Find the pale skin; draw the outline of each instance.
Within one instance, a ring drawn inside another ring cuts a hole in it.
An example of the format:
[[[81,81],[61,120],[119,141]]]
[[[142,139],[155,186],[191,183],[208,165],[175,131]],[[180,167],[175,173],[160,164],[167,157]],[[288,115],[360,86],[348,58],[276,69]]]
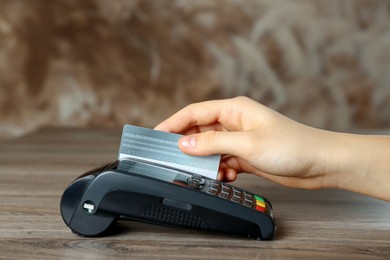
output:
[[[234,181],[241,172],[251,173],[289,187],[309,189],[334,188],[342,189],[360,193],[383,200],[390,201],[390,136],[366,135],[360,135],[327,131],[303,125],[284,116],[271,109],[245,97],[238,97],[231,99],[208,101],[189,105],[155,127],[156,130],[185,134],[179,141],[179,148],[184,152],[191,155],[202,156],[217,154],[222,154],[218,178],[224,181]]]

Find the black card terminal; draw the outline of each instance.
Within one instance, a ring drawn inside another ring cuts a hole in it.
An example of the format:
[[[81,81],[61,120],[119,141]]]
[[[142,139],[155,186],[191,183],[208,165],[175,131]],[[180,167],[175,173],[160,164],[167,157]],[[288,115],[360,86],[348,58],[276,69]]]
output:
[[[103,236],[117,220],[129,220],[161,225],[183,227],[249,236],[259,240],[268,240],[273,238],[276,227],[271,204],[268,200],[260,196],[228,184],[199,175],[154,164],[140,160],[128,159],[123,159],[85,173],[79,177],[66,188],[61,199],[61,214],[66,225],[74,232],[83,236]]]

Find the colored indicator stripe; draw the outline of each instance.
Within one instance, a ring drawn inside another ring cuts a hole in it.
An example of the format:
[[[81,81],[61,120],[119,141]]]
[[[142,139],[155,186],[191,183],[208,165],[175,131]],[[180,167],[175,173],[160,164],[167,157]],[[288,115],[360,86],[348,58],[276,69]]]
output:
[[[263,212],[266,212],[266,209],[263,207],[256,205],[256,210]]]
[[[264,201],[256,200],[256,205],[261,207],[265,208],[266,206]]]
[[[261,197],[257,195],[254,195],[255,199],[259,201],[265,202],[265,200]]]

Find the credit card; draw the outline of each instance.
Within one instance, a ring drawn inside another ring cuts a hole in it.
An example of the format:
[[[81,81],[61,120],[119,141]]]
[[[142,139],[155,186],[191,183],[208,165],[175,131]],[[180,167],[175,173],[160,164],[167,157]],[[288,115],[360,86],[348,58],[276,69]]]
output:
[[[132,158],[155,165],[184,171],[205,176],[213,179],[217,179],[218,171],[220,160],[220,155],[204,156],[191,156],[184,153],[178,148],[178,140],[182,135],[164,132],[146,128],[130,125],[125,125],[123,129],[119,152],[118,159]]]

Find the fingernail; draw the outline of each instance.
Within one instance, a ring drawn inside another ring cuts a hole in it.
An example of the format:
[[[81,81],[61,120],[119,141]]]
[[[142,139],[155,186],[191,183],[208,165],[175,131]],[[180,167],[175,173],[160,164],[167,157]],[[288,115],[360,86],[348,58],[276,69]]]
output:
[[[180,141],[181,144],[184,148],[189,149],[195,148],[196,144],[196,137],[192,136],[184,136],[186,137],[182,137],[182,139]]]

